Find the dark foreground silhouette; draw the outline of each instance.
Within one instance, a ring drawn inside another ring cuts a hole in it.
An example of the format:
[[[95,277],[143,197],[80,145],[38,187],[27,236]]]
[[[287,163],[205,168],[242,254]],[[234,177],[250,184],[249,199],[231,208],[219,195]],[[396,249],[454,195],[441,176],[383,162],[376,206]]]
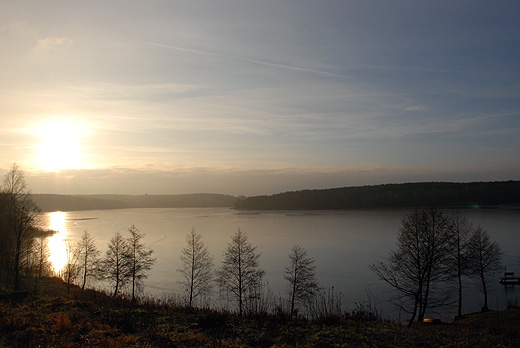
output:
[[[472,315],[450,324],[437,322],[416,324],[410,328],[388,321],[384,321],[362,308],[340,315],[324,316],[316,320],[290,319],[286,315],[261,313],[240,318],[235,314],[222,311],[194,309],[176,305],[168,301],[150,298],[133,301],[121,298],[114,298],[92,290],[83,290],[74,286],[68,291],[67,285],[57,278],[44,278],[39,282],[39,292],[0,290],[0,346],[5,347],[152,347],[356,347],[470,347],[515,346],[520,338],[518,327],[520,309],[511,309]],[[32,284],[28,282],[26,289],[30,289]]]

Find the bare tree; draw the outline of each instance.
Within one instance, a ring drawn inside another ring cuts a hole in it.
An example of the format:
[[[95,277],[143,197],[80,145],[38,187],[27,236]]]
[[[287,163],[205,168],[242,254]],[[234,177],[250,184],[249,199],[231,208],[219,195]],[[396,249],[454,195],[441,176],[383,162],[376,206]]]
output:
[[[296,244],[291,250],[289,257],[289,266],[286,267],[285,272],[285,278],[289,283],[288,292],[290,299],[290,317],[294,316],[299,305],[309,305],[318,293],[319,289],[318,283],[316,279],[315,271],[316,267],[314,259],[308,256],[307,251],[302,247]]]
[[[9,205],[8,204],[8,198],[3,188],[0,188],[0,239],[3,243],[0,243],[0,281],[4,281],[4,286],[9,287],[9,278],[11,267],[11,250],[12,252],[11,243],[11,238],[9,237],[8,220]]]
[[[450,278],[449,265],[447,259],[450,249],[447,217],[440,211],[432,209],[427,211],[417,211],[407,215],[401,221],[397,250],[391,252],[387,263],[381,263],[369,266],[373,271],[400,294],[399,298],[405,298],[403,309],[411,314],[409,324],[410,326],[417,317],[417,321],[422,321],[427,310],[446,305],[448,298],[443,288],[439,289],[439,284]]]
[[[463,286],[463,276],[468,275],[469,274],[468,251],[468,246],[469,238],[472,228],[471,222],[465,217],[458,212],[450,216],[449,227],[449,232],[451,236],[449,240],[451,244],[449,259],[450,264],[457,282],[458,303],[457,314],[458,318],[462,316]]]
[[[213,278],[213,260],[207,248],[202,241],[201,235],[196,233],[193,227],[191,231],[186,237],[186,246],[182,250],[181,260],[184,264],[177,271],[181,273],[183,278],[181,282],[184,286],[188,294],[188,303],[191,308],[194,300],[200,296],[206,295],[210,292]]]
[[[220,268],[217,272],[218,276],[218,282],[221,288],[231,293],[235,298],[238,304],[239,316],[243,315],[245,306],[252,303],[259,296],[258,291],[261,285],[265,271],[259,268],[259,261],[260,254],[256,253],[256,248],[249,242],[246,234],[239,228],[236,233],[232,236],[232,240],[224,252],[224,259]]]
[[[481,311],[488,311],[488,293],[486,283],[486,276],[491,273],[495,273],[501,269],[501,262],[503,254],[498,244],[490,240],[488,233],[479,226],[478,228],[474,230],[469,240],[468,253],[471,274],[481,280],[482,290],[484,297],[484,304]]]
[[[69,293],[72,285],[76,280],[80,273],[80,269],[78,263],[79,251],[77,247],[73,248],[68,240],[65,241],[66,249],[67,261],[64,267],[61,272],[62,273],[62,277],[67,284],[67,288]]]
[[[100,252],[97,248],[94,238],[85,230],[82,235],[81,239],[78,241],[77,248],[79,253],[78,257],[79,267],[82,272],[82,277],[81,288],[85,289],[88,277],[93,277],[97,275],[97,264],[99,260]]]
[[[147,278],[147,273],[156,261],[156,259],[151,256],[153,254],[153,250],[147,249],[145,244],[142,240],[146,234],[141,233],[133,224],[128,230],[131,235],[127,240],[127,245],[126,252],[124,253],[128,267],[128,277],[131,283],[132,300],[135,300],[135,294],[136,288],[142,287],[142,281]]]
[[[8,259],[7,276],[8,280],[12,270],[14,274],[14,288],[19,290],[20,284],[20,275],[22,264],[22,255],[31,248],[35,233],[37,229],[38,218],[41,212],[30,196],[23,173],[16,164],[13,164],[10,170],[6,175],[4,180],[2,194],[4,195],[7,206],[6,213],[7,220],[5,245],[7,245]]]
[[[114,289],[112,297],[116,297],[121,289],[129,280],[128,276],[129,272],[128,258],[125,256],[128,252],[128,247],[126,241],[120,233],[116,232],[110,240],[108,244],[108,248],[105,255],[101,262],[102,277],[112,283]]]
[[[47,242],[48,231],[39,231],[34,243],[32,252],[29,254],[32,256],[31,261],[31,267],[34,279],[34,291],[36,292],[38,288],[38,283],[39,279],[46,275],[50,274],[50,270],[51,268],[49,260],[49,255],[50,255]]]

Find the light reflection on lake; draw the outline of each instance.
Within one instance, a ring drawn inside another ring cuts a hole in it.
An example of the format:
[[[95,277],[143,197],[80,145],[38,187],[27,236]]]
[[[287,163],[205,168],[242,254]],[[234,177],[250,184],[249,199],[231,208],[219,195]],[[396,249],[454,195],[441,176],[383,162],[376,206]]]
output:
[[[49,221],[55,221],[55,229],[64,232],[55,238],[60,241],[60,247],[56,249],[61,256],[56,258],[66,261],[66,251],[65,240],[67,235],[73,246],[86,229],[95,239],[103,257],[109,240],[118,231],[128,238],[127,228],[134,224],[141,232],[146,234],[144,241],[153,250],[157,261],[145,282],[146,293],[158,296],[168,293],[181,293],[180,276],[176,270],[181,267],[180,257],[187,233],[193,228],[202,235],[202,239],[214,258],[216,267],[220,265],[223,252],[230,240],[231,235],[240,227],[248,236],[251,243],[257,246],[260,253],[260,266],[265,269],[270,288],[275,296],[285,296],[286,285],[284,272],[291,247],[297,243],[306,249],[309,255],[316,259],[318,282],[326,289],[334,287],[335,291],[342,293],[344,305],[351,309],[370,298],[374,307],[385,317],[397,318],[399,313],[389,303],[389,288],[367,267],[388,256],[390,250],[395,248],[400,221],[408,212],[404,210],[356,211],[318,211],[298,212],[276,211],[237,211],[225,208],[159,208],[155,209],[133,209],[86,211],[59,213],[49,213]],[[481,225],[502,248],[505,253],[504,264],[508,270],[519,274],[518,253],[520,246],[520,210],[497,209],[493,210],[476,209],[461,211],[476,226]],[[516,301],[520,294],[520,287],[506,288],[498,284],[497,274],[489,279],[489,299],[491,309],[504,308],[508,301]],[[471,280],[466,282],[463,312],[468,313],[480,310],[482,298],[478,282]]]
[[[48,218],[48,224],[47,228],[56,232],[48,240],[48,246],[50,254],[49,259],[52,265],[54,272],[59,273],[63,269],[67,262],[67,245],[66,243],[68,235],[68,231],[66,225],[67,213],[58,211],[46,214]]]

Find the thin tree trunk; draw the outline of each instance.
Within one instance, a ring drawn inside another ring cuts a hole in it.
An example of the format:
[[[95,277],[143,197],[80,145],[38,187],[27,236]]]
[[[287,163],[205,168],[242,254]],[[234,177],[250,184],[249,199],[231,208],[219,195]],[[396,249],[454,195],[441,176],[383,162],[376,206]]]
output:
[[[239,316],[242,317],[243,313],[243,305],[242,280],[242,275],[241,252],[239,249],[238,262],[238,277],[239,275],[238,283],[239,303]]]
[[[462,258],[462,254],[463,252],[462,247],[462,243],[461,238],[459,233],[459,237],[457,239],[457,245],[456,243],[457,249],[457,267],[458,289],[458,317],[461,318],[462,316],[462,301],[463,297],[462,290],[463,286],[462,279],[463,268],[462,263],[463,263]]]
[[[15,271],[14,276],[14,289],[19,291],[20,287],[20,261],[21,243],[20,238],[17,238],[16,245],[15,255],[14,270]]]
[[[423,292],[421,289],[420,296],[420,309],[419,314],[417,320],[418,322],[422,322],[425,316],[426,308],[427,310],[427,305],[429,294],[430,282],[429,277],[430,279],[430,275],[428,275],[428,279],[425,286],[424,294],[423,296]]]
[[[295,294],[296,288],[295,290],[295,286],[293,283],[293,287],[291,297],[290,317],[292,318],[294,316],[295,298]]]
[[[190,290],[189,297],[189,305],[190,309],[192,307],[192,303],[193,297],[194,286],[195,258],[195,241],[193,236],[192,238],[192,251],[191,274]]]
[[[86,253],[84,261],[84,272],[83,277],[82,290],[84,290],[86,285],[87,271],[87,267],[88,257]],[[84,252],[87,253],[87,251]]]
[[[419,304],[419,300],[418,295],[415,296],[414,305],[414,309],[411,317],[408,323],[409,328],[413,323],[417,314],[417,312]]]
[[[113,293],[112,297],[116,297],[118,293],[119,287],[120,278],[119,280],[119,274],[117,271],[116,277],[114,293]]]
[[[460,271],[459,270],[458,279],[458,316],[459,318],[462,317],[462,279]]]
[[[135,285],[136,275],[135,266],[134,264],[134,268],[132,272],[132,301],[135,301]]]
[[[481,279],[483,288],[484,298],[484,306],[482,307],[482,311],[487,311],[489,310],[488,305],[488,297],[486,284],[484,275],[482,272],[481,277]]]

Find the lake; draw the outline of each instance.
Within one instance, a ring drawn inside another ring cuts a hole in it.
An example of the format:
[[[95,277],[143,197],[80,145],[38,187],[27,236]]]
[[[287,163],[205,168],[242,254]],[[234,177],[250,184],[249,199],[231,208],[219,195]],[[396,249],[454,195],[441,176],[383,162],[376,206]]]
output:
[[[260,266],[266,270],[266,278],[273,295],[285,296],[284,270],[288,263],[288,256],[292,247],[297,244],[305,248],[310,256],[315,258],[317,267],[316,274],[321,286],[326,289],[334,288],[335,293],[341,293],[343,304],[350,309],[370,299],[372,305],[385,317],[396,319],[400,313],[388,303],[389,288],[371,272],[368,266],[381,260],[388,255],[390,250],[395,248],[400,221],[408,212],[403,210],[337,211],[238,211],[226,208],[165,208],[161,209],[133,209],[63,212],[46,213],[43,217],[47,226],[59,232],[50,239],[53,263],[59,268],[65,254],[64,239],[75,244],[85,229],[94,237],[103,256],[110,238],[117,230],[127,237],[127,228],[134,224],[145,236],[144,240],[148,247],[154,250],[157,262],[145,282],[145,293],[157,296],[168,294],[181,294],[180,275],[176,270],[181,267],[180,257],[187,233],[193,228],[202,236],[202,240],[214,257],[215,265],[219,267],[225,247],[239,227],[247,233],[250,242],[258,247],[257,251],[261,253]],[[505,254],[503,260],[507,270],[520,274],[519,260],[520,252],[520,210],[508,209],[475,209],[460,211],[476,226],[481,225],[501,247]],[[497,276],[489,280],[489,305],[491,309],[504,308],[509,301],[516,301],[520,293],[520,286],[507,288],[499,284]],[[477,282],[466,281],[464,313],[478,311],[482,304],[482,297]],[[447,319],[457,311],[455,305],[452,311],[443,314]]]

